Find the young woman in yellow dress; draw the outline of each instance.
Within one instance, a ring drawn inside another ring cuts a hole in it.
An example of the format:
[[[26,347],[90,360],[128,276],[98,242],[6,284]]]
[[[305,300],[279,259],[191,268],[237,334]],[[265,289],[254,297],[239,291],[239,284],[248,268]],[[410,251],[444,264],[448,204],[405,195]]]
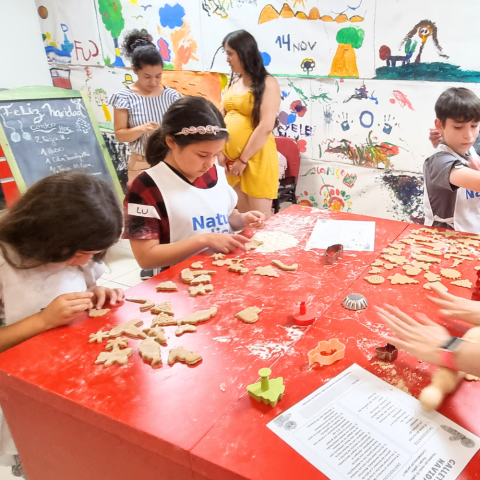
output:
[[[229,139],[223,151],[228,169],[227,179],[238,195],[237,209],[242,213],[252,210],[259,210],[268,218],[272,212],[272,200],[277,198],[279,177],[278,156],[272,132],[281,100],[280,88],[275,78],[268,74],[254,37],[245,30],[238,30],[227,35],[223,41],[223,47],[227,55],[227,60],[232,69],[232,77],[223,101],[225,121],[229,134]]]

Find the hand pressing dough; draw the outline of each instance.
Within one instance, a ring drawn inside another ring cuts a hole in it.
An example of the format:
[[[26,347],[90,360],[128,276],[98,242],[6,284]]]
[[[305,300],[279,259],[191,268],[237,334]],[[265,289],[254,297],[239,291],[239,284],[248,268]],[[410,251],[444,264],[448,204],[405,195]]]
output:
[[[110,332],[110,337],[117,337],[123,334],[130,336],[134,338],[146,338],[146,335],[137,327],[143,324],[143,321],[140,319],[133,319],[129,321],[121,324],[113,328]]]
[[[212,264],[213,265],[221,267],[224,266],[228,266],[232,265],[233,261],[232,259],[228,259],[222,260],[224,259],[218,259],[220,260],[213,261]]]
[[[426,255],[421,255],[413,253],[410,255],[416,260],[420,262],[431,263],[440,263],[441,261],[440,259]]]
[[[448,288],[442,283],[439,281],[437,282],[427,283],[423,285],[423,289],[424,288],[428,290],[432,290],[431,285],[435,285],[441,291],[443,291],[448,292]]]
[[[212,254],[210,258],[213,258],[215,260],[220,260],[225,258],[225,254],[221,253],[215,253],[213,254]]]
[[[184,362],[190,365],[194,364],[203,359],[200,355],[188,350],[181,346],[172,349],[169,353],[168,362],[170,365],[178,361]]]
[[[420,267],[413,265],[404,265],[403,268],[404,269],[406,274],[410,276],[415,276],[421,273],[422,269]]]
[[[164,313],[159,314],[153,318],[152,323],[152,327],[159,326],[177,325],[177,320],[170,316]]]
[[[279,277],[279,274],[271,267],[273,266],[267,265],[269,266],[261,267],[256,267],[254,274],[257,275],[273,277]]]
[[[213,307],[207,310],[201,310],[194,313],[188,315],[178,320],[178,325],[187,324],[196,324],[207,320],[214,316],[217,312],[217,307]]]
[[[289,266],[285,265],[282,261],[278,260],[272,260],[271,264],[275,266],[278,268],[283,271],[296,271],[298,268],[298,264],[293,264]]]
[[[464,280],[459,280],[451,282],[452,285],[460,286],[461,287],[470,288],[472,287],[472,283],[467,279],[462,279]]]
[[[412,264],[413,265],[424,270],[424,271],[428,271],[431,266],[431,264],[426,262],[417,261],[413,261]]]
[[[108,340],[106,345],[105,350],[109,350],[118,349],[124,348],[128,346],[128,339],[124,337],[119,337]]]
[[[385,262],[384,267],[386,270],[390,270],[396,267],[396,265],[390,263],[386,263]]]
[[[174,314],[171,304],[169,301],[158,304],[156,304],[149,310],[154,314],[158,314],[163,313],[168,315],[173,316]]]
[[[238,273],[242,275],[246,274],[246,273],[250,270],[242,265],[244,264],[238,263],[237,264],[233,264],[229,266],[228,271],[235,272],[233,273]]]
[[[441,277],[437,274],[430,272],[426,272],[424,275],[425,278],[430,282],[439,282],[441,279]]]
[[[178,291],[178,287],[177,286],[174,282],[170,281],[166,281],[168,282],[163,282],[158,285],[157,284],[156,290],[159,291]]]
[[[178,326],[176,330],[175,329],[175,334],[176,336],[180,336],[185,333],[191,332],[192,333],[196,332],[197,328],[193,325],[187,324],[188,325],[184,325]]]
[[[405,256],[397,255],[383,255],[384,260],[385,259],[389,262],[396,265],[401,265],[407,263],[407,260]]]
[[[415,240],[411,238],[408,238],[400,240],[402,243],[406,244],[411,245],[415,244]]]
[[[378,267],[383,266],[384,262],[381,260],[377,258],[371,265],[373,267]]]
[[[161,352],[160,346],[153,337],[149,337],[142,341],[139,346],[139,354],[141,358],[145,361],[149,363],[153,366],[162,365]]]
[[[440,272],[441,275],[446,278],[451,279],[453,280],[458,279],[461,277],[461,273],[456,270],[450,269],[442,269]]]
[[[197,269],[203,269],[203,261],[200,261],[192,263],[190,268]]]
[[[116,364],[123,365],[127,363],[128,359],[132,354],[133,350],[132,348],[118,349],[120,348],[115,348],[111,351],[105,351],[100,353],[95,362],[95,364],[104,364],[104,366],[110,366]]]
[[[213,292],[213,285],[209,284],[205,285],[201,284],[197,286],[192,286],[188,288],[189,292],[189,293],[193,298],[197,295],[204,295],[209,292]]]
[[[402,285],[407,284],[416,284],[420,283],[418,281],[403,275],[397,273],[393,276],[386,277],[391,281],[392,286],[393,285],[397,285],[398,284]]]
[[[165,330],[161,327],[156,327],[152,328],[147,328],[142,331],[147,334],[148,337],[152,337],[154,338],[156,342],[163,344],[167,344],[167,339],[165,334]]]
[[[381,276],[377,275],[371,275],[373,276],[364,277],[365,280],[372,284],[378,285],[376,284],[382,284],[385,280],[385,278]]]
[[[262,311],[261,309],[255,306],[253,306],[245,309],[239,312],[235,315],[236,318],[241,320],[245,322],[246,323],[253,323],[257,322],[259,318],[258,314]]]
[[[103,316],[109,312],[110,312],[110,309],[96,309],[94,308],[89,310],[89,317],[94,318],[100,317]]]
[[[199,276],[194,278],[190,283],[190,285],[194,285],[192,286],[203,284],[210,284],[211,282],[211,276],[209,275],[201,275]]]
[[[251,241],[246,244],[245,245],[247,251],[256,249],[257,248],[265,242],[253,239]]]
[[[370,271],[367,273],[372,274],[378,274],[382,272],[381,268],[376,267],[372,267]]]
[[[110,333],[108,332],[104,332],[101,330],[100,330],[96,333],[91,333],[89,337],[89,343],[96,343],[94,342],[101,343],[104,339],[108,339],[110,337]]]

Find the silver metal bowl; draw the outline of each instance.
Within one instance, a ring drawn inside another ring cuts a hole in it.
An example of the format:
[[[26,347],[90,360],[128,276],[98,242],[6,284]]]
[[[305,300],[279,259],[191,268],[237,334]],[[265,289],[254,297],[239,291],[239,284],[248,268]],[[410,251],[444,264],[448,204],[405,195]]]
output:
[[[363,295],[356,293],[351,293],[343,300],[342,305],[346,308],[352,310],[360,310],[365,308],[369,305],[366,299]]]

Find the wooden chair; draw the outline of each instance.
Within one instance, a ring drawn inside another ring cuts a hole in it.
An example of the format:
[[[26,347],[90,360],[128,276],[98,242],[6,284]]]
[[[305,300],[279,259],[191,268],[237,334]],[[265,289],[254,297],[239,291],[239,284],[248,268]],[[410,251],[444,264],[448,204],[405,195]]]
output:
[[[287,160],[287,166],[285,174],[285,178],[280,180],[277,199],[273,200],[274,213],[278,213],[280,209],[280,204],[284,202],[291,202],[292,204],[296,204],[296,187],[299,175],[300,161],[300,151],[296,140],[286,137],[275,137],[275,139],[277,150],[285,156]]]

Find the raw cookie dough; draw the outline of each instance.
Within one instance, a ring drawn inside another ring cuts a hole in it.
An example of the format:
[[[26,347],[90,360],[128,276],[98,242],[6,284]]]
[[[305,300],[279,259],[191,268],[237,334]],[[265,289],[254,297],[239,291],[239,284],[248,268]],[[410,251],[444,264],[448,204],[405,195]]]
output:
[[[267,265],[269,266],[260,267],[256,267],[254,274],[257,275],[273,277],[279,277],[279,274],[271,267],[273,266]]]
[[[93,318],[100,317],[110,312],[110,309],[96,309],[94,308],[89,310],[89,317]]]
[[[471,238],[467,238],[465,239],[459,239],[458,242],[464,244],[462,245],[471,246],[477,247],[480,246],[480,242],[477,240],[472,240]]]
[[[106,345],[105,350],[111,350],[116,348],[119,349],[127,347],[128,343],[128,339],[124,337],[116,337],[118,338],[113,338],[108,340]]]
[[[406,274],[410,276],[415,276],[419,274],[423,270],[419,267],[414,265],[404,265],[402,268],[404,269]]]
[[[450,269],[442,269],[440,272],[441,275],[446,278],[454,280],[458,279],[461,277],[461,273],[456,270]]]
[[[233,261],[232,259],[228,259],[222,260],[224,259],[219,259],[217,260],[212,262],[212,266],[213,265],[221,267],[224,266],[228,266],[232,265]]]
[[[89,343],[96,343],[94,342],[100,343],[105,339],[109,338],[110,337],[110,333],[108,332],[104,332],[101,330],[100,330],[96,333],[91,333],[89,337]]]
[[[394,244],[389,244],[389,246],[398,250],[403,250],[404,247],[405,249],[405,244],[392,243]]]
[[[191,280],[190,285],[194,285],[192,286],[203,284],[210,284],[211,282],[211,276],[209,275],[201,275]]]
[[[117,337],[123,334],[128,335],[134,338],[146,338],[146,335],[137,327],[143,324],[143,321],[140,319],[133,319],[129,321],[121,324],[113,328],[110,332],[110,337]]]
[[[188,324],[184,325],[178,326],[176,330],[175,329],[175,334],[176,336],[180,336],[185,333],[192,332],[192,333],[197,331],[196,327],[193,325]]]
[[[375,285],[382,284],[385,280],[385,278],[379,275],[371,275],[373,276],[364,277],[364,279],[370,283]]]
[[[140,306],[140,311],[147,311],[151,309],[155,304],[152,300],[144,298],[134,297],[129,297],[125,298],[125,300],[130,302],[142,304]]]
[[[130,348],[120,349],[115,347],[112,351],[105,351],[100,353],[95,362],[95,364],[102,364],[102,363],[106,366],[110,366],[116,364],[123,365],[127,363],[128,359],[132,354],[133,350],[134,349]]]
[[[236,318],[241,320],[245,322],[246,323],[253,323],[257,322],[259,318],[258,314],[262,311],[261,309],[255,306],[253,306],[245,309],[239,312],[235,315]]]
[[[238,273],[242,275],[246,274],[246,273],[250,270],[242,265],[244,264],[238,263],[237,264],[233,264],[229,266],[228,271],[235,272],[233,273]]]
[[[272,260],[272,265],[273,265],[280,269],[284,271],[296,271],[298,268],[298,264],[293,264],[289,266],[285,265],[282,261],[278,260]]]
[[[397,255],[383,255],[383,258],[389,262],[396,265],[401,265],[407,263],[407,260],[405,256]]]
[[[167,339],[165,334],[165,330],[161,327],[155,327],[151,328],[147,328],[142,331],[147,334],[148,337],[152,337],[154,338],[156,342],[163,344],[167,343]]]
[[[385,263],[384,266],[385,269],[390,270],[396,267],[396,265],[389,263]]]
[[[216,273],[216,271],[210,270],[196,270],[192,271],[189,269],[185,269],[181,271],[181,278],[184,283],[191,283],[192,280],[197,277],[203,275],[212,275]]]
[[[448,259],[453,258],[458,258],[464,260],[474,260],[469,256],[467,255],[455,254],[448,253],[444,255],[444,258]],[[470,253],[469,251],[468,253]]]
[[[431,283],[427,283],[423,285],[423,289],[424,288],[428,290],[432,290],[431,287],[431,285],[435,285],[441,291],[448,291],[448,289],[443,283],[439,282],[433,282]]]
[[[392,286],[393,285],[397,285],[398,284],[402,285],[407,284],[416,284],[420,283],[418,281],[398,273],[393,276],[386,277],[391,281]]]
[[[390,247],[392,248],[384,248],[382,251],[382,253],[390,255],[401,255],[402,253],[402,251],[398,249],[394,248]]]
[[[200,261],[192,263],[190,268],[197,269],[203,269],[203,261]]]
[[[261,252],[266,253],[273,252],[290,248],[298,245],[299,241],[294,237],[288,234],[283,233],[278,231],[262,231],[256,233],[252,239],[253,240],[258,240],[264,243],[254,250],[256,253]]]
[[[426,272],[424,275],[425,278],[430,282],[439,282],[441,279],[441,277],[437,274],[430,272]]]
[[[467,279],[462,279],[464,280],[459,280],[451,282],[452,285],[460,286],[461,287],[470,288],[472,287],[472,283]]]
[[[145,361],[149,363],[153,366],[162,365],[161,352],[160,346],[153,337],[149,337],[142,341],[139,346],[139,354],[141,358]]]
[[[209,284],[205,285],[201,284],[197,286],[192,286],[188,288],[189,292],[189,293],[193,298],[197,295],[204,295],[209,292],[213,292],[213,285]]]
[[[373,267],[380,267],[384,265],[384,262],[381,260],[377,258],[371,265]]]
[[[214,316],[217,312],[217,307],[213,307],[207,310],[201,310],[188,315],[182,318],[178,319],[178,325],[187,324],[196,324],[207,320]]]
[[[425,271],[427,271],[430,269],[431,265],[430,263],[419,261],[414,261],[413,260],[412,265],[422,269]]]
[[[188,350],[181,346],[172,349],[169,353],[168,362],[170,365],[178,361],[184,362],[190,365],[194,364],[203,359],[200,355]]]
[[[372,267],[370,271],[367,273],[372,274],[378,274],[382,272],[381,268],[376,267]]]
[[[411,238],[408,238],[400,240],[402,243],[406,244],[411,245],[415,244],[415,240]]]
[[[454,259],[454,263],[452,264],[451,268],[455,268],[465,261],[462,259]]]
[[[171,281],[166,281],[168,282],[163,282],[158,285],[157,284],[156,290],[159,291],[178,291],[178,288],[175,283]]]
[[[428,237],[420,235],[418,235],[410,233],[409,237],[412,238],[417,241],[433,242],[434,239],[432,237]]]
[[[164,313],[159,314],[153,318],[152,323],[152,327],[159,326],[177,325],[177,320],[170,316]]]
[[[442,252],[438,250],[429,249],[425,248],[415,248],[413,251],[413,253],[417,254],[421,254],[423,253],[437,256],[441,256],[442,254]]]
[[[169,301],[158,304],[156,304],[149,310],[154,314],[158,314],[163,313],[168,315],[173,316],[174,314],[171,304]]]
[[[251,241],[246,244],[245,245],[247,251],[256,249],[257,248],[262,245],[265,242],[253,239]]]
[[[431,263],[440,263],[441,261],[440,259],[426,255],[422,255],[413,253],[410,255],[416,260],[420,262]]]

